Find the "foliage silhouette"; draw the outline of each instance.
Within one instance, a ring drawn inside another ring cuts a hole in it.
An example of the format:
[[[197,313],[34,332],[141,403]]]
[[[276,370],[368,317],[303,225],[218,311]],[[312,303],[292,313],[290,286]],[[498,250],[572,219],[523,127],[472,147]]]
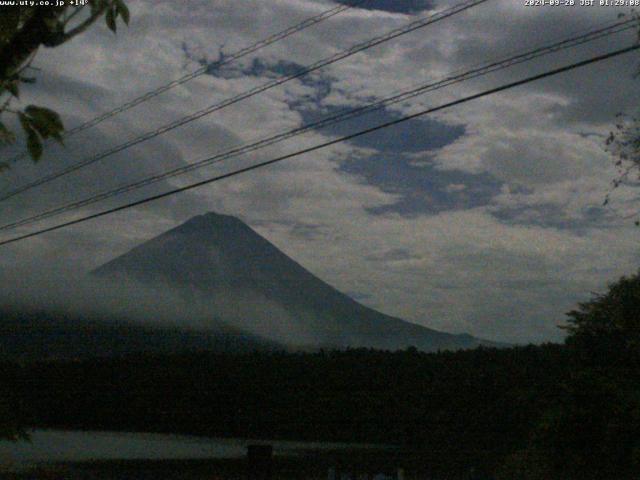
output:
[[[64,127],[59,115],[50,109],[33,105],[17,110],[10,107],[11,102],[19,99],[21,83],[35,83],[35,78],[26,74],[36,53],[41,46],[52,48],[62,45],[82,33],[104,15],[108,28],[115,33],[117,28],[116,18],[121,18],[124,23],[128,24],[130,15],[124,0],[89,0],[88,7],[70,5],[68,1],[60,6],[30,6],[21,4],[5,7],[0,14],[0,144],[14,143],[15,133],[2,122],[2,116],[7,113],[16,115],[25,134],[28,152],[35,162],[41,157],[43,150],[43,140],[50,138],[62,143]],[[2,161],[0,168],[8,168],[8,164]]]

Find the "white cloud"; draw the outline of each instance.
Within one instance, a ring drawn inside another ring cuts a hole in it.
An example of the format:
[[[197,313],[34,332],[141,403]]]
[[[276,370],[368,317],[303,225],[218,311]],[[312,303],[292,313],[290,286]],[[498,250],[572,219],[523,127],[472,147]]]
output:
[[[590,222],[586,211],[602,202],[614,172],[598,138],[583,133],[605,133],[615,113],[633,100],[636,87],[630,77],[637,61],[627,57],[469,103],[438,114],[436,119],[466,126],[465,135],[439,151],[429,152],[440,169],[489,174],[505,185],[488,206],[427,216],[371,215],[369,208],[396,203],[398,198],[336,168],[340,160],[355,155],[364,160],[377,146],[373,136],[368,150],[342,144],[154,204],[4,248],[2,268],[40,269],[42,265],[58,265],[61,270],[88,270],[192,216],[211,209],[241,216],[295,259],[341,290],[370,294],[367,302],[383,311],[437,328],[512,341],[559,338],[555,326],[574,302],[637,266],[636,231],[625,221]],[[220,46],[231,52],[329,7],[329,3],[300,0],[227,0],[214,3],[202,0],[189,2],[143,1],[132,3],[132,23],[114,35],[100,25],[61,48],[39,52],[36,63],[42,70],[37,85],[25,91],[25,100],[54,107],[73,125],[199,67],[182,53],[183,42],[208,58],[216,58]],[[335,81],[323,105],[356,105],[520,49],[533,47],[537,39],[559,38],[616,16],[610,8],[534,9],[509,0],[499,0],[338,63],[326,71]],[[165,169],[191,162],[234,145],[301,125],[302,119],[289,102],[311,90],[297,80],[240,103],[100,163],[98,167],[13,199],[3,210],[4,221]],[[246,90],[268,79],[247,76],[227,79],[204,75],[69,141],[66,151],[54,147],[37,167],[24,162],[2,179],[9,186],[49,171]],[[406,15],[354,9],[259,52],[259,58],[307,64],[404,23]],[[407,114],[625,43],[612,39],[440,91],[395,109]],[[329,138],[314,132],[237,160],[152,187],[150,192],[313,145]],[[583,222],[580,230],[543,225],[535,208],[555,207],[561,218]],[[498,209],[522,209],[521,222],[501,222],[492,214]],[[631,211],[636,192],[624,188],[615,207]],[[446,188],[452,194],[465,185],[453,183]]]

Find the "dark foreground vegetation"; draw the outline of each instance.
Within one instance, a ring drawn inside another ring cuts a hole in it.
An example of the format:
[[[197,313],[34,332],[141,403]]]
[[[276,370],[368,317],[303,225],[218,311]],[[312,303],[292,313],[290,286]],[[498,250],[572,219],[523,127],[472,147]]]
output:
[[[635,479],[640,471],[640,276],[633,276],[612,284],[608,293],[582,305],[569,315],[569,335],[565,344],[424,354],[414,349],[392,352],[361,349],[311,353],[273,353],[231,354],[199,353],[168,355],[134,355],[119,358],[18,364],[5,361],[0,368],[6,406],[13,418],[35,427],[193,433],[210,436],[339,441],[395,444],[412,453],[417,468],[427,468],[435,478],[466,478],[472,468],[476,478],[616,480]]]

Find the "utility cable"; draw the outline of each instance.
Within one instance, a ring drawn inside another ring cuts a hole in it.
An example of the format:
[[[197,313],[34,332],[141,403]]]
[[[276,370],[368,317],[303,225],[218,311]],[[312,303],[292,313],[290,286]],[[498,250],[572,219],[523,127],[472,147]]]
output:
[[[504,59],[486,64],[458,75],[446,77],[436,82],[431,83],[394,95],[373,103],[328,117],[282,133],[265,138],[249,144],[240,146],[187,165],[169,170],[143,179],[108,190],[81,200],[75,201],[49,210],[24,219],[0,226],[0,231],[8,230],[48,218],[142,188],[166,179],[178,176],[219,162],[261,149],[313,130],[323,128],[415,97],[423,94],[532,60],[536,58],[570,48],[634,28],[637,21],[633,20],[623,21],[548,45],[539,47]]]
[[[335,139],[249,166],[181,187],[116,207],[105,210],[76,219],[2,241],[0,241],[0,246],[6,245],[81,223],[117,212],[155,201],[167,197],[255,170],[292,158],[315,151],[411,120],[422,116],[500,92],[588,65],[625,54],[640,49],[640,43],[600,55],[575,63],[554,69],[472,95],[409,115]]]
[[[198,69],[159,87],[143,94],[119,106],[70,129],[63,133],[64,139],[97,125],[108,119],[126,111],[159,95],[200,76],[214,69],[222,67],[292,35],[337,15],[346,10],[357,7],[371,0],[358,0],[348,5],[340,5],[324,11],[314,16],[307,18],[301,22],[269,36],[253,44],[228,55],[221,55],[219,60]],[[27,152],[22,152],[9,161],[14,162],[27,156]]]
[[[37,179],[0,196],[0,201],[6,200],[26,191],[74,172],[105,158],[120,152],[217,111],[285,83],[308,74],[321,68],[390,40],[406,34],[462,12],[477,5],[487,2],[489,0],[466,0],[450,8],[410,23],[402,27],[393,30],[383,35],[358,44],[346,50],[337,53],[329,57],[314,63],[293,74],[275,79],[189,115],[95,155],[82,160],[66,168]]]

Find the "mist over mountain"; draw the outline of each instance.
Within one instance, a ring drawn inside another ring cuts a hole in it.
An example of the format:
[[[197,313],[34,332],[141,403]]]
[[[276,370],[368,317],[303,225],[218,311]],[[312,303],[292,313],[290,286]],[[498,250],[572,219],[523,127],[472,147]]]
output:
[[[284,346],[223,325],[204,331],[159,324],[155,325],[140,323],[127,318],[115,318],[111,316],[88,315],[83,313],[64,313],[58,310],[42,310],[16,309],[4,307],[0,313],[0,358],[25,361],[117,357],[138,353],[165,354],[203,352],[234,353],[282,351]]]
[[[368,347],[384,349],[398,349],[413,346],[426,351],[445,349],[469,348],[485,343],[468,335],[454,335],[434,330],[380,313],[357,302],[318,278],[286,255],[240,220],[232,216],[209,213],[191,219],[185,223],[146,242],[95,270],[93,274],[99,278],[119,282],[134,281],[157,289],[178,292],[185,302],[198,308],[202,316],[277,342],[304,347]]]

